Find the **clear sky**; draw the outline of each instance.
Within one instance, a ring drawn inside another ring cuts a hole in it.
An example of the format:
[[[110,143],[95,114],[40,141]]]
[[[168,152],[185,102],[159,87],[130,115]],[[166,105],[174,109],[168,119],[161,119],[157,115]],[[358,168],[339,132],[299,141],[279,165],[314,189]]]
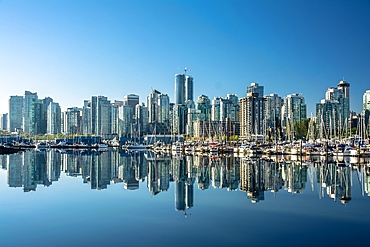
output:
[[[183,72],[177,68],[188,67],[194,79],[194,97],[204,94],[211,98],[232,93],[244,98],[250,82],[257,82],[265,87],[265,94],[275,93],[282,97],[292,93],[304,94],[308,108],[308,116],[315,111],[315,104],[325,97],[327,87],[335,87],[343,77],[350,83],[351,99],[351,109],[359,113],[362,108],[362,96],[370,87],[370,1],[302,1],[298,0],[286,1],[193,1],[189,0],[179,1],[91,1],[38,1],[2,0],[0,6],[0,113],[8,113],[8,100],[11,95],[24,95],[25,90],[38,93],[39,98],[51,97],[62,106],[62,110],[74,106],[82,107],[84,99],[90,99],[92,95],[105,95],[111,100],[122,100],[125,95],[132,93],[139,94],[141,103],[145,101],[152,88],[169,95],[174,101],[174,74]]]

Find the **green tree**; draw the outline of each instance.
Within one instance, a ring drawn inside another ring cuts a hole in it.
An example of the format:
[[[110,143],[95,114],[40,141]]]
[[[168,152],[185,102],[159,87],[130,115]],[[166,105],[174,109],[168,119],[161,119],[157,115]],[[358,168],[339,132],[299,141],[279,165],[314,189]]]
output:
[[[308,118],[307,118],[300,121],[295,122],[294,125],[295,138],[297,139],[301,139],[306,138],[308,130],[309,124],[310,119]]]

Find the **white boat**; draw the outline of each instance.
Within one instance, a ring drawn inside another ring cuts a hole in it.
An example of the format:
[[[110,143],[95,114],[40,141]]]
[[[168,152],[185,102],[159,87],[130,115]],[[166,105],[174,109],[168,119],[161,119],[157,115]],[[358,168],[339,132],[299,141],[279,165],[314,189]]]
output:
[[[45,142],[40,142],[36,144],[36,148],[39,149],[45,149],[50,148],[50,144],[49,144]]]
[[[140,150],[146,150],[147,148],[147,146],[142,144],[134,143],[132,144],[130,144],[126,146],[126,149],[131,151]]]

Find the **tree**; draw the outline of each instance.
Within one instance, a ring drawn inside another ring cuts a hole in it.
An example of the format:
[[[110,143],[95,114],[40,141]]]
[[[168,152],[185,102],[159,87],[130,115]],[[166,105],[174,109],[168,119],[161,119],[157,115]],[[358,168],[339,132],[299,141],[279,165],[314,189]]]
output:
[[[301,120],[294,123],[294,130],[296,139],[302,139],[306,137],[307,135],[309,124],[310,119],[308,118]]]

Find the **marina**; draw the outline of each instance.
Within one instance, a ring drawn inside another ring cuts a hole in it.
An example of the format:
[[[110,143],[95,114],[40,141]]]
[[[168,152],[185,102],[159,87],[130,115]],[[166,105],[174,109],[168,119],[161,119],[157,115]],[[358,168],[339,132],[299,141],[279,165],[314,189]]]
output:
[[[0,193],[1,246],[13,246],[30,245],[30,241],[40,246],[49,246],[52,240],[56,246],[78,245],[101,246],[102,242],[112,245],[123,243],[142,247],[154,242],[159,245],[165,245],[170,241],[181,240],[177,246],[186,246],[201,241],[203,246],[235,245],[274,246],[278,243],[290,246],[300,242],[299,246],[325,246],[328,234],[332,236],[331,243],[339,246],[350,244],[366,246],[366,238],[334,238],[344,227],[349,235],[366,236],[370,218],[366,212],[370,205],[370,159],[348,156],[337,159],[333,156],[311,156],[283,155],[266,156],[262,154],[247,156],[232,153],[228,154],[203,153],[188,155],[177,152],[157,153],[148,150],[127,152],[121,148],[109,148],[102,152],[92,149],[29,149],[18,153],[0,156]],[[314,236],[301,241],[302,231]],[[54,239],[61,233],[66,237]]]

